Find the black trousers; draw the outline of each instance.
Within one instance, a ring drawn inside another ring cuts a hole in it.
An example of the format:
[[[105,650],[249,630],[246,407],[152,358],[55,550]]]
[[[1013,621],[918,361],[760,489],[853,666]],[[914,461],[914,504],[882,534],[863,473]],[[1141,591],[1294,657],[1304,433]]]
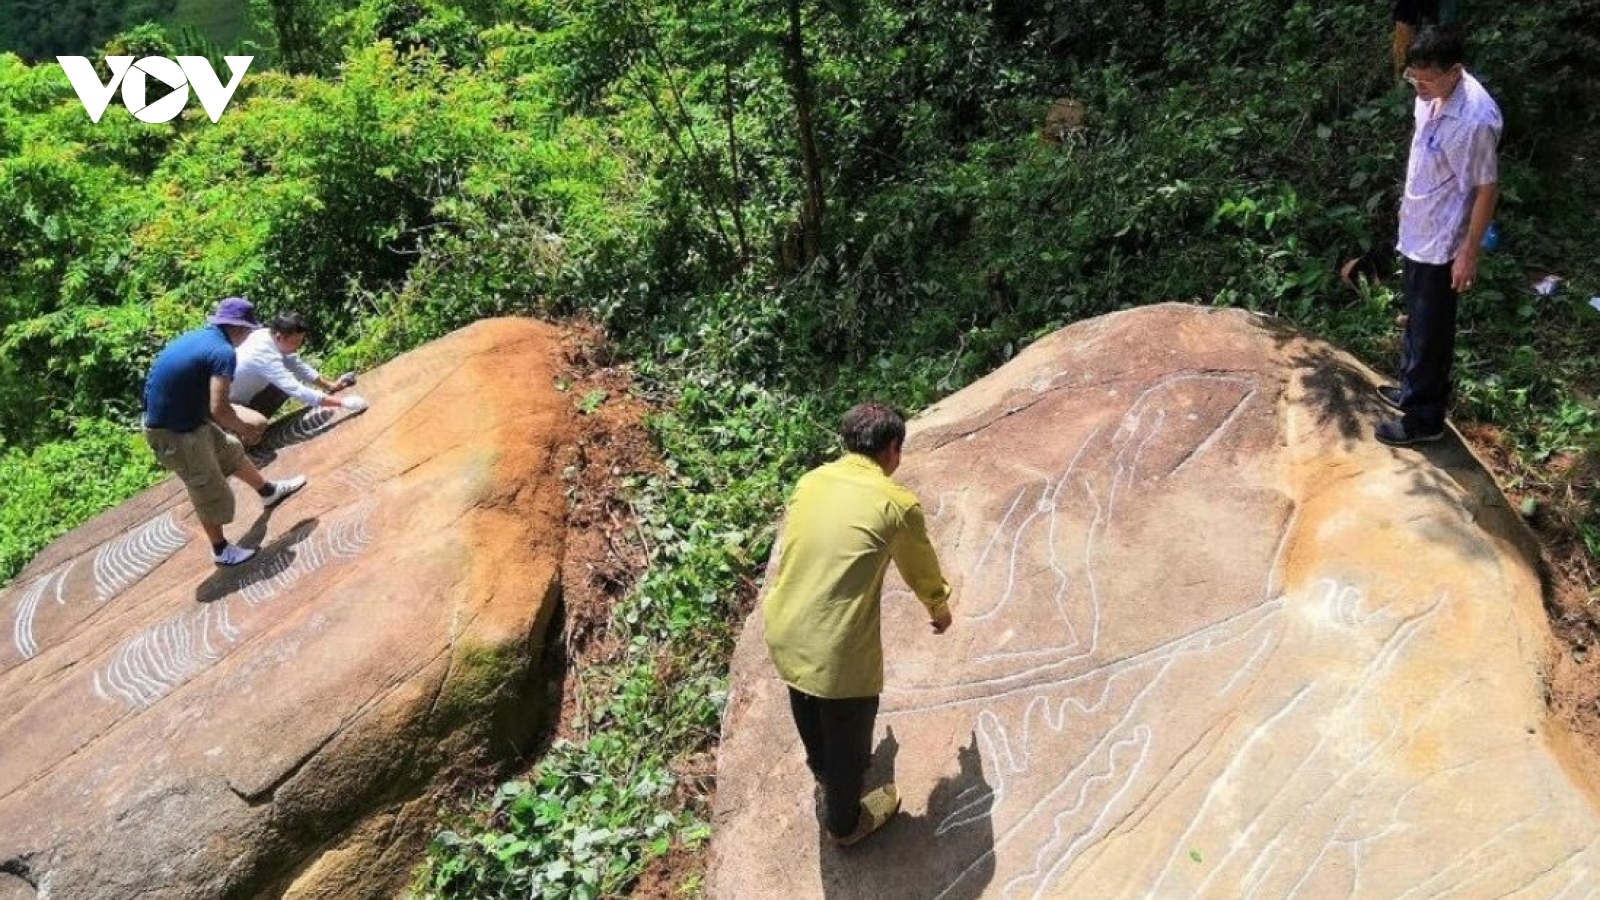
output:
[[[841,699],[818,698],[789,687],[791,711],[805,750],[807,766],[824,789],[825,827],[835,836],[844,837],[852,833],[857,825],[863,786],[872,751],[872,741],[879,704],[878,696]]]
[[[287,401],[288,395],[277,386],[269,384],[244,404],[249,408],[261,413],[270,420]]]
[[[1401,390],[1400,406],[1406,431],[1430,433],[1443,429],[1450,396],[1458,301],[1458,294],[1451,286],[1451,264],[1428,264],[1404,259],[1402,273],[1402,290],[1408,318],[1403,339],[1400,374]]]

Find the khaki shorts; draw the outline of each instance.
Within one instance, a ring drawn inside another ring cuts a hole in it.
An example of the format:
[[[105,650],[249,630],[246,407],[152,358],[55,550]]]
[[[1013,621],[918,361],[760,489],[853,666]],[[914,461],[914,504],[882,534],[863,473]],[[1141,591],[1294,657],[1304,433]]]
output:
[[[239,440],[209,421],[192,431],[178,432],[156,428],[145,428],[144,436],[161,466],[177,475],[186,487],[197,515],[203,523],[221,525],[231,523],[235,514],[235,499],[226,478],[235,472],[246,459],[243,447]]]

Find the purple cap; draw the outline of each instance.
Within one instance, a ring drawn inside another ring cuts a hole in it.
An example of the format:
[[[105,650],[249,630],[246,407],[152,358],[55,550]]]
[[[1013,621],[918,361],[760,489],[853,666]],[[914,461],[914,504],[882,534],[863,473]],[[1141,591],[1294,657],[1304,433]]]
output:
[[[212,325],[254,328],[259,327],[259,323],[255,317],[253,303],[241,297],[231,297],[220,301],[214,313],[206,320]]]

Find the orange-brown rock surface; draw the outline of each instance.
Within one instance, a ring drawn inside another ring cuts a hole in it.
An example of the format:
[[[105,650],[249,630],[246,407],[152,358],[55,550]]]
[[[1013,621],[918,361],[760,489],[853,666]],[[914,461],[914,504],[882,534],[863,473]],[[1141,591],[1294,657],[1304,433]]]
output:
[[[509,751],[529,738],[545,701],[539,669],[545,631],[559,599],[564,510],[558,456],[571,439],[573,408],[553,387],[560,356],[556,329],[530,320],[500,319],[478,323],[363,375],[360,390],[373,406],[359,417],[332,410],[309,411],[275,425],[259,457],[269,478],[304,472],[309,486],[269,512],[236,480],[239,515],[228,534],[262,553],[237,569],[216,569],[180,485],[171,479],[56,541],[0,597],[8,630],[0,637],[0,896],[84,898],[391,897],[408,875],[427,824],[426,804],[415,801],[448,764]]]
[[[1050,336],[914,422],[900,478],[920,495],[954,591],[955,626],[938,637],[896,576],[883,599],[888,670],[871,785],[894,777],[906,801],[902,816],[868,841],[844,852],[827,845],[817,824],[815,794],[754,614],[737,648],[719,772],[710,881],[713,898],[1228,898],[1600,898],[1600,820],[1590,788],[1566,754],[1567,734],[1545,714],[1540,677],[1551,640],[1524,531],[1490,477],[1457,439],[1397,451],[1371,440],[1372,426],[1388,413],[1371,391],[1374,377],[1345,354],[1248,313],[1159,305],[1083,322]]]

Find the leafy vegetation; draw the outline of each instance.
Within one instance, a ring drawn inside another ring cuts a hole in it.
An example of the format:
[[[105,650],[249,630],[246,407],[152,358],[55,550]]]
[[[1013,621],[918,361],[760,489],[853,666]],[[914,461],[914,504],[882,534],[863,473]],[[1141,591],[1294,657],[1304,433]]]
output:
[[[1111,6],[1079,0],[658,3],[654,0],[370,0],[355,4],[262,1],[255,9],[267,56],[216,125],[194,110],[165,126],[139,124],[116,104],[92,126],[56,68],[0,55],[0,487],[4,493],[0,578],[74,523],[148,483],[153,471],[132,429],[143,370],[160,345],[227,293],[309,313],[327,334],[331,368],[378,362],[485,315],[598,315],[665,409],[652,424],[668,470],[629,485],[652,564],[609,623],[612,653],[582,673],[580,715],[533,770],[452,811],[414,885],[424,897],[617,896],[659,856],[706,840],[704,798],[679,776],[716,738],[728,654],[788,483],[830,451],[836,415],[866,395],[916,409],[986,373],[1036,337],[1083,317],[1162,299],[1240,306],[1284,316],[1387,369],[1393,355],[1393,296],[1383,285],[1350,291],[1335,276],[1340,260],[1390,245],[1411,100],[1387,67],[1387,19],[1369,3],[1165,0]],[[1580,159],[1593,137],[1599,1],[1469,10],[1481,74],[1506,110],[1500,227],[1506,237],[1463,302],[1458,418],[1496,427],[1526,482],[1572,486],[1571,529],[1600,552],[1600,515],[1591,492],[1597,439],[1595,265],[1597,178]],[[1084,121],[1041,130],[1048,110],[1072,99]],[[1529,285],[1550,271],[1567,279],[1553,297],[1536,297]],[[173,40],[137,31],[112,46]],[[589,393],[572,401],[587,414],[607,400]]]

